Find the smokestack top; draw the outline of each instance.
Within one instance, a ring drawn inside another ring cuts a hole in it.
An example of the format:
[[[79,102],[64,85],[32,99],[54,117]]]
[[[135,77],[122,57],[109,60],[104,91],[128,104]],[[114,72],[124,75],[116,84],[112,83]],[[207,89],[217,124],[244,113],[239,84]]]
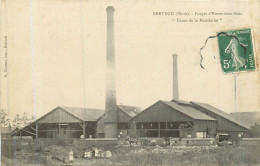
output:
[[[107,12],[111,12],[115,11],[114,7],[113,6],[109,6],[106,8]]]
[[[173,58],[177,58],[177,54],[173,54],[172,56]]]

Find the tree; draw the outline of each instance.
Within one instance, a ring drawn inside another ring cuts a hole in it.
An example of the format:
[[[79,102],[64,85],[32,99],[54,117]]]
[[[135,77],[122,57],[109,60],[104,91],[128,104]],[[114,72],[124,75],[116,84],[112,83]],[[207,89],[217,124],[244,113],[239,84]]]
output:
[[[30,123],[30,121],[28,117],[28,114],[25,112],[24,112],[22,117],[21,118],[21,127],[23,127]]]
[[[5,110],[2,109],[0,113],[0,123],[1,127],[4,127],[9,125],[10,120],[7,116],[7,112],[6,114]]]
[[[36,120],[37,118],[35,114],[32,114],[31,119],[30,117],[30,122],[32,122]]]
[[[19,114],[17,114],[14,119],[13,122],[13,127],[23,128],[22,127],[23,122],[22,119]]]

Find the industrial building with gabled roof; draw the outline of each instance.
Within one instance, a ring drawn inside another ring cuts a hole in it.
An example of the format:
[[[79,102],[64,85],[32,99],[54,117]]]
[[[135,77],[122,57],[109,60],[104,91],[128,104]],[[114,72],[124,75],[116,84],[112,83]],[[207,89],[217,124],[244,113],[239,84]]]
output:
[[[100,109],[81,108],[73,107],[63,107],[59,106],[54,109],[33,122],[12,134],[18,136],[31,136],[34,138],[80,138],[81,134],[85,137],[95,137],[96,126],[96,122],[98,118],[104,114],[104,110]]]
[[[130,131],[130,119],[139,114],[142,110],[142,109],[138,107],[122,105],[118,105],[117,108],[117,117],[118,123],[117,121],[117,126],[118,132],[117,130],[118,137],[126,137],[129,135]],[[105,121],[104,123],[105,118],[105,114],[97,120],[97,137],[102,138],[106,137],[105,136]]]
[[[250,124],[246,123],[245,123],[234,118],[229,114],[214,107],[208,104],[196,102],[191,102],[191,103],[194,107],[195,108],[199,110],[203,113],[208,115],[212,117],[218,121],[217,127],[216,129],[217,133],[225,133],[230,135],[232,139],[233,138],[235,138],[239,135],[237,134],[241,134],[245,137],[249,137],[251,136],[250,129]]]
[[[160,100],[154,104],[143,111],[131,119],[131,128],[133,132],[131,134],[132,137],[196,137],[200,135],[205,137],[214,136],[216,129],[217,121],[213,118],[193,108],[191,104],[187,104],[182,102],[178,102],[178,100],[171,101],[164,101]]]
[[[85,139],[86,138],[94,138],[99,137],[104,138],[104,123],[105,109],[80,108],[76,107],[71,107],[59,106],[49,112],[16,132],[12,133],[13,136],[31,136],[34,138],[59,138],[63,139],[70,138],[79,138],[83,135]],[[141,110],[141,108],[132,106],[120,105],[117,106],[118,122],[118,127],[121,132],[127,133],[129,128],[129,120],[134,116],[138,114]]]

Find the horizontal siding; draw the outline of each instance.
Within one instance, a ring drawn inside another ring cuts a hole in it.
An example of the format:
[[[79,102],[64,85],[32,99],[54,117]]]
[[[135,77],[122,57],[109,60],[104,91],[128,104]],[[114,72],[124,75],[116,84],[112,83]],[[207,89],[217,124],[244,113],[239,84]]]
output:
[[[159,102],[155,104],[133,119],[133,121],[138,122],[160,122],[184,121],[192,121],[193,119],[184,114],[179,112],[180,111],[175,110],[169,106],[160,102]]]
[[[200,111],[212,117],[217,120],[218,124],[217,122],[217,131],[248,131],[248,129],[246,129],[243,127],[225,118],[214,113],[203,108],[198,108]]]
[[[197,132],[206,132],[208,128],[208,132],[210,133],[208,133],[212,138],[216,132],[216,130],[217,122],[215,121],[207,121],[201,120],[198,120],[194,121],[194,130]]]
[[[129,116],[121,110],[119,108],[117,114],[118,118],[118,122],[130,122],[128,121],[132,118]]]
[[[82,122],[82,121],[60,108],[57,108],[45,116],[39,119],[38,122],[39,123],[75,123]]]

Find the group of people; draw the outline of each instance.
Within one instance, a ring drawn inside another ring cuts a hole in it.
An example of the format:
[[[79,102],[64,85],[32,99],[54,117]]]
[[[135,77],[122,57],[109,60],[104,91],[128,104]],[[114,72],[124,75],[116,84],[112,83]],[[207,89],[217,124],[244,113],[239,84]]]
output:
[[[95,158],[110,158],[112,157],[112,153],[109,151],[103,151],[99,149],[95,148],[94,150],[90,151],[88,151],[84,152],[84,158],[88,159]]]

